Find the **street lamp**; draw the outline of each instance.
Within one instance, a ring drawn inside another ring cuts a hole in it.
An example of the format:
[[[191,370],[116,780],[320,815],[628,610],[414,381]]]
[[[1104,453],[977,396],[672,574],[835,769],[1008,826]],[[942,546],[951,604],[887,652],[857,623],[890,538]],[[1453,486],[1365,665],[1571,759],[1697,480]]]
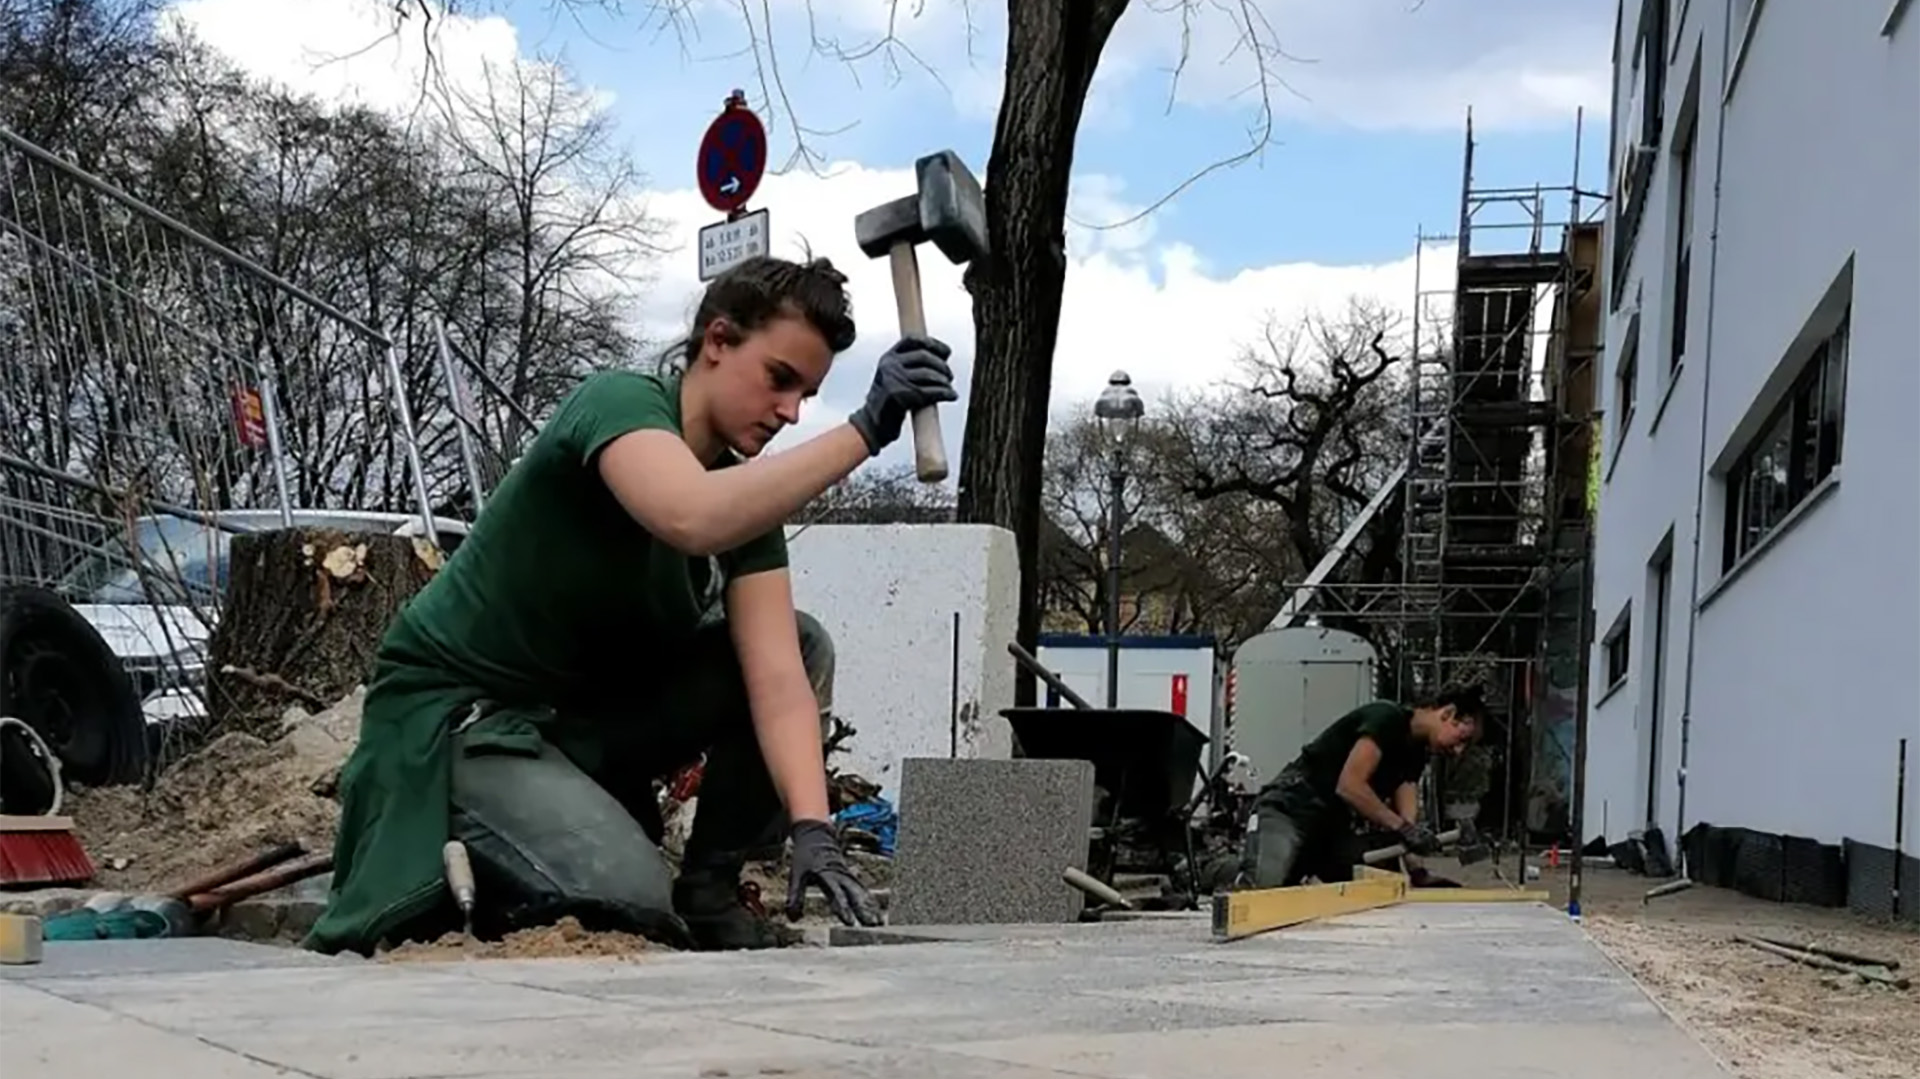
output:
[[[1117,708],[1120,646],[1120,603],[1123,513],[1123,496],[1126,477],[1126,448],[1144,412],[1143,402],[1125,371],[1115,371],[1095,403],[1094,414],[1109,451],[1110,509],[1107,578],[1107,708]]]

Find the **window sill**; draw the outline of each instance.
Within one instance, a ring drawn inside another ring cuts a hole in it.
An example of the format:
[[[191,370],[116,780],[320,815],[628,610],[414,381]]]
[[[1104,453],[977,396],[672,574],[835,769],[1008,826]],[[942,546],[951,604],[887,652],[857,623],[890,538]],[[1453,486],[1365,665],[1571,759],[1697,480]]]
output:
[[[1730,65],[1723,94],[1723,104],[1730,100],[1733,94],[1738,80],[1744,69],[1744,65],[1765,0],[1754,0],[1745,25],[1738,30],[1739,38]]]
[[[1841,470],[1837,467],[1814,488],[1802,502],[1787,514],[1776,527],[1753,548],[1747,552],[1708,589],[1702,594],[1695,606],[1696,612],[1703,611],[1747,571],[1749,567],[1763,557],[1804,519],[1828,499],[1841,481]]]
[[[1610,484],[1631,432],[1634,413],[1630,411],[1623,420],[1609,453],[1609,457],[1603,478],[1603,484]]]
[[[1629,680],[1627,677],[1622,677],[1605,688],[1600,695],[1593,703],[1591,707],[1598,708],[1615,696],[1626,686]]]
[[[1911,5],[1909,0],[1893,0],[1891,7],[1883,22],[1880,32],[1881,36],[1891,38],[1896,34],[1906,13]]]
[[[1671,368],[1667,375],[1664,388],[1654,411],[1647,433],[1649,439],[1654,437],[1660,426],[1668,405],[1674,396],[1675,390],[1685,369],[1683,359],[1681,363]]]

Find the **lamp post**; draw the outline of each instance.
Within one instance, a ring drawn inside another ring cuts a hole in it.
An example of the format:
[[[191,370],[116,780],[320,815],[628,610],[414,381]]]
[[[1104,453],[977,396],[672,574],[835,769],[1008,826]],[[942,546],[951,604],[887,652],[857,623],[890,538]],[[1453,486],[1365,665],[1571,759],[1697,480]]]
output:
[[[1143,402],[1125,371],[1115,371],[1096,401],[1094,412],[1109,453],[1110,502],[1107,571],[1107,659],[1106,699],[1108,709],[1117,708],[1120,646],[1120,600],[1122,547],[1121,536],[1124,523],[1123,498],[1126,475],[1126,452],[1133,433],[1144,413]]]

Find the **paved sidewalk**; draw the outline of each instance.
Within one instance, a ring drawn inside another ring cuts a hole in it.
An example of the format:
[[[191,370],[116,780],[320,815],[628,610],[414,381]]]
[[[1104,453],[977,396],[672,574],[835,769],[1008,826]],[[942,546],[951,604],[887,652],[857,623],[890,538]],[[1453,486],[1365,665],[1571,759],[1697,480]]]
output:
[[[633,959],[376,963],[217,940],[49,944],[43,965],[0,969],[0,1074],[9,1079],[264,1079],[275,1075],[351,1079],[643,1079],[777,1075],[795,1079],[1035,1079],[1068,1075],[1101,1079],[1353,1079],[1418,1076],[1422,1079],[1710,1079],[1723,1073],[1561,914],[1545,907],[1436,905],[1374,911],[1228,944],[1213,944],[1200,917],[1100,925],[912,930],[949,941],[719,955],[648,955]]]

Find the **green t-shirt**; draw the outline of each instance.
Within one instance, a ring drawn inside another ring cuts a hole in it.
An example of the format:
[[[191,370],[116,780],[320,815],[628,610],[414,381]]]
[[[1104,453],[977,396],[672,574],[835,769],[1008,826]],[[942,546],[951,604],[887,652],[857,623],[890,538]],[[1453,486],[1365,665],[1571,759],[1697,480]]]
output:
[[[1377,796],[1387,801],[1401,784],[1418,781],[1430,755],[1426,747],[1413,737],[1411,730],[1412,709],[1394,702],[1378,701],[1362,705],[1342,716],[1302,749],[1297,765],[1315,792],[1330,800],[1335,798],[1336,783],[1355,744],[1364,736],[1378,743],[1382,756],[1369,784]]]
[[[682,638],[717,614],[727,580],[788,565],[784,530],[778,527],[716,558],[688,556],[648,533],[618,502],[597,471],[597,454],[615,438],[644,428],[681,432],[678,378],[609,370],[589,376],[561,404],[492,496],[468,536],[440,571],[398,616],[384,647],[388,657],[438,667],[457,681],[503,700],[529,700],[561,706],[588,701],[645,673],[648,643]],[[730,452],[715,468],[741,463]]]

